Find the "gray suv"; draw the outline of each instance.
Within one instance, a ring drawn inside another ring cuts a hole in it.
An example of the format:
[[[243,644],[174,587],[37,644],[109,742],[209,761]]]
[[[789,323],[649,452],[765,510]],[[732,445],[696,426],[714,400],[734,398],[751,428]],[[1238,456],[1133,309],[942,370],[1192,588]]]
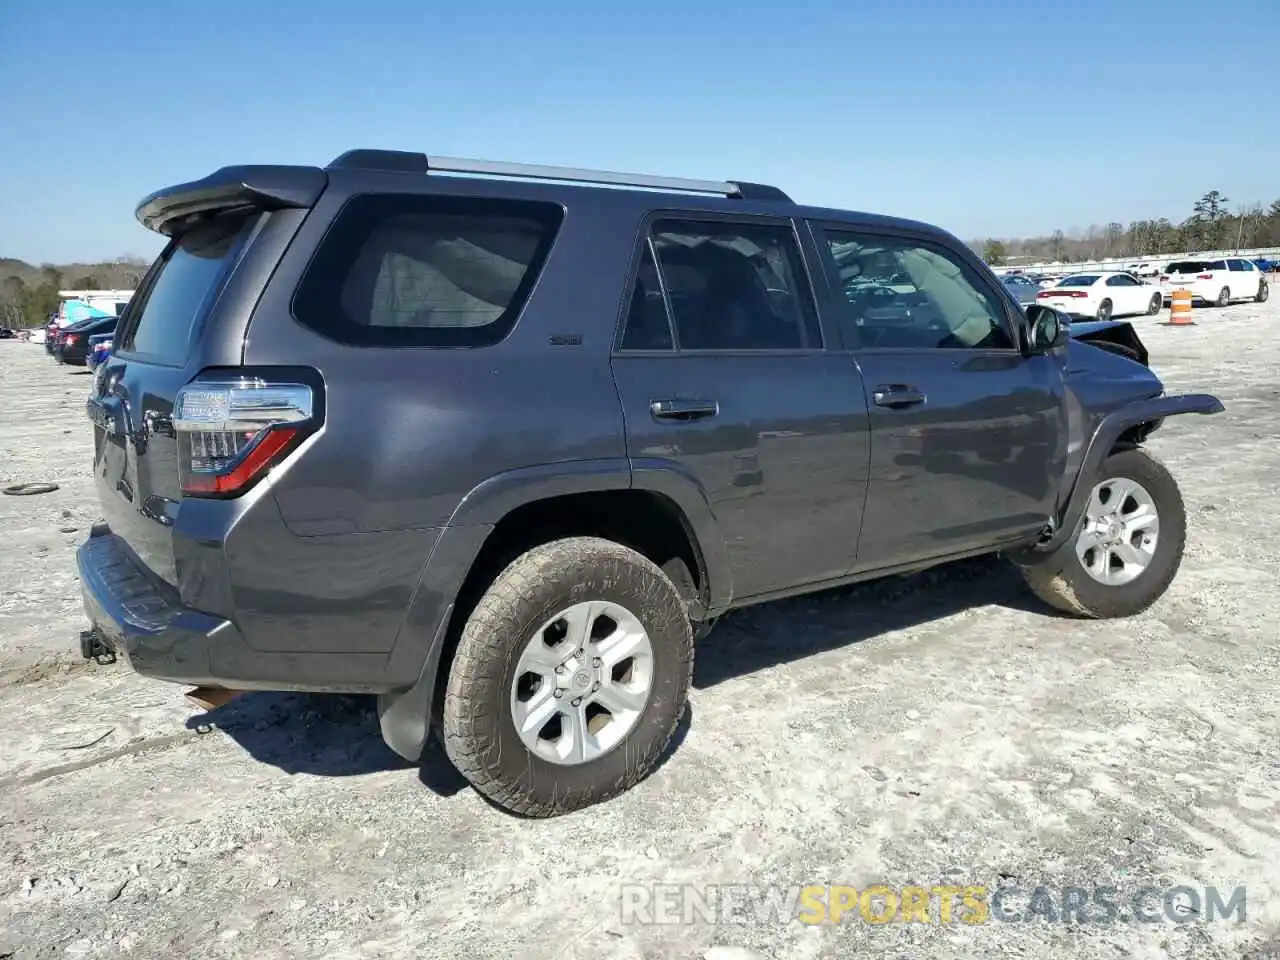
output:
[[[1169,415],[1221,411],[1211,395],[1166,396],[1131,325],[1067,323],[1053,310],[1020,305],[956,237],[924,223],[798,205],[777,188],[355,150],[317,167],[235,166],[146,197],[137,217],[169,240],[132,302],[87,405],[95,426],[94,470],[105,517],[77,555],[88,617],[86,656],[110,649],[142,674],[223,692],[262,689],[376,693],[386,743],[415,761],[434,727],[453,762],[478,790],[509,810],[538,817],[567,812],[624,792],[653,768],[685,708],[696,640],[732,608],[992,552],[1006,552],[1044,601],[1083,617],[1134,615],[1161,596],[1181,563],[1186,517],[1175,481],[1139,444]]]

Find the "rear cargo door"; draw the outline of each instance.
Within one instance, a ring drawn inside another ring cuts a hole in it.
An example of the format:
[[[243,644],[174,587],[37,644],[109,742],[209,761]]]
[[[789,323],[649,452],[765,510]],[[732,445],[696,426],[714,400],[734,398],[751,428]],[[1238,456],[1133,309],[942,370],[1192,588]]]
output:
[[[87,409],[95,425],[95,478],[104,515],[113,532],[124,539],[140,560],[166,581],[176,583],[170,528],[174,525],[181,494],[176,441],[171,420],[175,395],[196,374],[192,361],[208,313],[229,276],[257,219],[257,215],[239,213],[212,217],[171,242],[153,266],[118,328],[110,361],[98,369]]]

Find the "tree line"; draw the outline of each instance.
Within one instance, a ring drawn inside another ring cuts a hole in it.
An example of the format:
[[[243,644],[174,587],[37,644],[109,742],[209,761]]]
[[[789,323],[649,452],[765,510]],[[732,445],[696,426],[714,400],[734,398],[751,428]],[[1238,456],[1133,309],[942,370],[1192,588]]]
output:
[[[971,244],[989,265],[996,266],[1015,260],[1026,262],[1075,262],[1148,255],[1173,254],[1187,252],[1280,246],[1280,199],[1273,201],[1268,208],[1261,203],[1243,204],[1231,209],[1229,199],[1218,190],[1210,190],[1194,203],[1191,215],[1177,225],[1166,218],[1133,221],[1126,225],[1119,222],[1091,226],[1083,235],[1071,236],[1058,229],[1048,236],[1027,238],[983,238]]]
[[[0,326],[16,329],[41,325],[59,306],[58,291],[63,289],[94,290],[136,289],[150,264],[140,257],[122,257],[114,260],[88,264],[50,265],[35,266],[20,260],[0,258]]]

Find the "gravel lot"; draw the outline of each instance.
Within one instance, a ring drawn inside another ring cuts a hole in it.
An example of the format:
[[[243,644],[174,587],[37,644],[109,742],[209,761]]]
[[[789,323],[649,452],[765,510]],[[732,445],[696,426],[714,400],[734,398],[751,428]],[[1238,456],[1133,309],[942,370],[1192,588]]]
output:
[[[1280,952],[1280,520],[1273,511],[1280,468],[1280,296],[1267,304],[1197,311],[1198,326],[1175,329],[1135,320],[1169,389],[1217,391],[1229,408],[1223,416],[1172,420],[1151,444],[1182,481],[1192,530],[1185,563],[1167,598],[1133,621],[1091,624],[1055,616],[1031,600],[1006,568],[988,560],[765,607],[729,617],[700,648],[689,723],[657,774],[617,801],[550,822],[519,821],[484,804],[435,753],[419,773],[382,746],[368,700],[253,693],[206,717],[185,703],[178,688],[78,660],[81,617],[72,553],[98,515],[89,475],[91,434],[82,412],[88,376],[53,364],[38,345],[0,341],[0,482],[55,480],[56,493],[0,501],[0,959],[75,956],[188,957],[478,958],[845,957],[1264,957]],[[741,923],[625,924],[620,908],[623,884],[876,884],[1019,885],[1248,887],[1246,922],[905,924],[814,926],[748,913]]]

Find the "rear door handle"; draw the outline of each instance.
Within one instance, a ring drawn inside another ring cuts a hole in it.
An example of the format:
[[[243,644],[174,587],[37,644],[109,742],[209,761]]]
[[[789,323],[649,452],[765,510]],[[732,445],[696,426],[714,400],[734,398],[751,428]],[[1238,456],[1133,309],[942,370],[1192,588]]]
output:
[[[914,387],[903,385],[881,385],[874,390],[872,397],[874,404],[881,407],[894,408],[904,408],[924,404],[927,398],[924,392]]]
[[[658,420],[685,422],[709,418],[717,415],[719,411],[718,403],[713,401],[678,399],[651,400],[650,407],[651,415]]]

